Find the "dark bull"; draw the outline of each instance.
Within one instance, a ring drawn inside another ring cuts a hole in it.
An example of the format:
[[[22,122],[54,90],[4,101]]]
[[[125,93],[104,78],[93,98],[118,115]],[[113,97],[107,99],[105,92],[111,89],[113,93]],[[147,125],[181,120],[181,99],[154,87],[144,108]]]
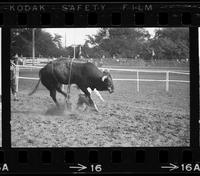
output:
[[[96,106],[92,99],[91,98],[91,90],[105,91],[109,91],[110,94],[114,91],[114,87],[111,75],[108,71],[101,71],[93,64],[89,62],[87,63],[77,63],[73,62],[71,66],[71,69],[70,84],[76,84],[78,88],[82,90],[85,94],[89,101],[90,106],[95,108],[97,110]],[[70,61],[69,61],[65,59],[58,59],[60,60],[56,60],[49,63],[45,66],[39,71],[39,76],[40,78],[37,84],[34,89],[29,95],[31,95],[35,92],[36,92],[38,85],[39,87],[40,80],[44,86],[50,91],[50,95],[57,106],[59,106],[59,105],[56,98],[56,90],[60,93],[65,96],[67,102],[67,95],[62,89],[62,84],[68,84],[70,72]]]

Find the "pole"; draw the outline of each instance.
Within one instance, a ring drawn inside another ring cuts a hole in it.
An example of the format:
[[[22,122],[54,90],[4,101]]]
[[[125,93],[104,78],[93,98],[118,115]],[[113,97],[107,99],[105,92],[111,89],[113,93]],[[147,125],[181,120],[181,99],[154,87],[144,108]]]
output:
[[[166,90],[168,93],[169,89],[169,71],[167,71],[166,74]]]
[[[65,33],[65,50],[66,48],[66,31]]]
[[[33,61],[32,59],[33,62],[33,66],[35,63],[35,28],[33,28],[32,31],[32,57]]]
[[[16,79],[15,77],[16,81],[16,92],[18,92],[19,88],[19,67],[20,66],[16,65]]]
[[[139,92],[139,71],[137,71],[137,92]]]
[[[75,29],[77,28],[74,28],[73,33],[73,43],[74,51],[74,55],[73,59],[75,59],[75,52],[76,42],[76,38],[75,40],[76,37],[75,32],[76,34],[76,30]]]
[[[75,50],[76,46],[74,44],[74,60],[75,58]]]

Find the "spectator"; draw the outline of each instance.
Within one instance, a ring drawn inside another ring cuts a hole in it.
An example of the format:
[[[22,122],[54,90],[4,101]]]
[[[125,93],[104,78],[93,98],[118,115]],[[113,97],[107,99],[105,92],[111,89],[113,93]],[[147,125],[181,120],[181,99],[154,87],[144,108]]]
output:
[[[16,58],[15,58],[11,60],[10,65],[10,71],[11,79],[10,77],[11,81],[11,88],[12,94],[14,97],[14,101],[18,101],[17,95],[16,84],[16,80],[17,82],[16,77],[16,66],[15,62]]]

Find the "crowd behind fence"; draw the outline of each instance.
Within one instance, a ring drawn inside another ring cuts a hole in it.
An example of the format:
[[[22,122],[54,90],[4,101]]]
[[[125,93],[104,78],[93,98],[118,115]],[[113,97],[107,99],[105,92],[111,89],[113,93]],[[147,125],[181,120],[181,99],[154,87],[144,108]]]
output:
[[[77,58],[79,59],[75,59],[75,61],[86,62],[93,62],[98,66],[100,66],[105,65],[103,66],[112,65],[117,65],[141,67],[149,67],[153,66],[158,67],[189,67],[189,60],[185,59],[169,60],[162,59],[156,60],[149,59],[149,60],[138,59],[128,58]],[[19,59],[18,64],[23,65],[38,65],[45,64],[53,60],[60,59],[51,57],[48,58],[36,57],[34,59],[31,57],[19,57]],[[60,58],[71,59],[71,58],[64,57],[60,57]]]

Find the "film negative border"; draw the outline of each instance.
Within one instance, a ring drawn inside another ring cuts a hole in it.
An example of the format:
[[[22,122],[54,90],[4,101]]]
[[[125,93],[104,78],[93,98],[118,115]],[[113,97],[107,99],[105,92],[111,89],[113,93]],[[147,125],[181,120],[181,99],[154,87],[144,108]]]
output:
[[[7,90],[10,86],[6,79],[6,74],[9,69],[9,64],[3,59],[2,67],[3,81],[3,90],[2,95],[3,108],[2,121],[3,145],[0,151],[0,161],[1,171],[6,171],[8,167],[10,173],[36,173],[43,172],[48,173],[52,172],[61,173],[73,172],[108,173],[117,173],[122,172],[124,173],[143,172],[147,173],[152,172],[187,172],[185,173],[194,172],[199,173],[200,162],[199,137],[199,128],[198,119],[199,115],[198,108],[191,108],[199,105],[198,96],[195,92],[199,92],[198,87],[198,64],[198,32],[197,28],[200,24],[200,6],[197,2],[191,7],[191,3],[175,5],[173,3],[169,4],[157,4],[152,3],[152,11],[145,11],[145,5],[141,2],[141,11],[139,6],[133,8],[127,9],[119,4],[114,5],[109,3],[103,3],[107,5],[102,11],[100,6],[98,10],[89,10],[89,12],[82,9],[73,11],[63,10],[63,4],[44,5],[45,11],[39,4],[34,8],[41,9],[34,11],[26,11],[25,4],[21,6],[14,4],[11,8],[9,4],[0,5],[0,27],[2,27],[2,39],[3,37],[2,54],[4,58],[9,57],[9,52],[10,42],[8,41],[10,28],[15,27],[96,27],[100,26],[119,27],[143,27],[147,26],[160,27],[190,27],[190,57],[195,58],[190,65],[191,75],[190,93],[193,98],[191,102],[190,135],[190,147],[177,147],[146,148],[142,147],[138,148],[63,148],[17,148],[11,148],[10,119],[10,108],[4,108],[10,106],[10,96]],[[27,9],[33,9],[34,3],[33,6],[27,6]],[[80,6],[86,8],[84,4]],[[137,19],[143,19],[142,22]]]
[[[200,153],[199,149],[175,148],[165,149],[167,148],[118,148],[114,149],[106,148],[90,148],[50,149],[40,149],[42,148],[34,149],[21,148],[19,149],[15,149],[5,150],[4,152],[0,151],[1,167],[1,171],[4,172],[9,171],[9,173],[72,173],[87,173],[85,172],[94,173],[121,173],[119,172],[128,173],[140,173],[138,172],[147,173],[153,172],[160,173],[169,173],[167,172],[176,173],[199,173],[200,167],[200,163],[198,157]]]
[[[44,4],[36,3],[32,3],[28,4],[24,3],[0,4],[0,25],[5,26],[32,26],[37,25],[37,27],[41,26],[43,27],[51,25],[55,27],[77,27],[86,26],[90,27],[105,26],[115,27],[120,26],[126,27],[131,26],[158,26],[156,27],[169,25],[172,26],[196,26],[200,25],[200,13],[199,11],[200,7],[200,3],[165,3],[161,4],[152,2],[153,3],[147,3],[143,2],[139,3],[129,3],[131,2],[123,3],[92,3],[90,2],[86,3],[75,3],[48,3]]]

